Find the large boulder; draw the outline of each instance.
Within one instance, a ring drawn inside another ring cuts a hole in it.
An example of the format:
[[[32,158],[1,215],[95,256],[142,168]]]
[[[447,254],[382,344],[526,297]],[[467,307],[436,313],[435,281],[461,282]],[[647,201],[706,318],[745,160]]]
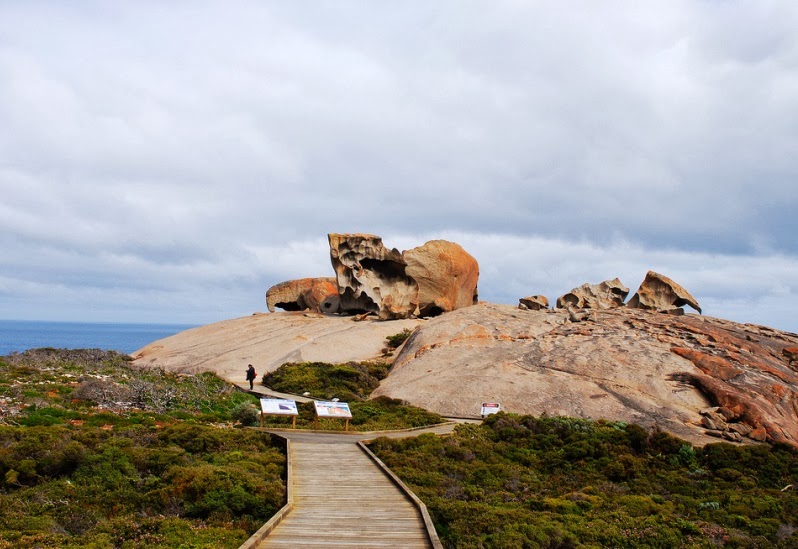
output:
[[[660,311],[667,311],[689,305],[701,314],[701,309],[696,299],[684,288],[669,278],[653,271],[649,271],[638,290],[629,301],[626,306],[630,308],[646,309]]]
[[[374,312],[382,319],[397,319],[424,316],[432,316],[476,303],[477,298],[477,283],[479,270],[477,261],[457,244],[442,240],[431,241],[419,247],[403,252],[385,247],[380,237],[367,234],[333,234],[328,235],[331,261],[336,274],[341,311],[353,313]]]
[[[266,293],[266,299],[268,310],[273,313],[277,306],[286,311],[300,311],[308,309],[318,312],[337,313],[339,309],[338,290],[335,278],[329,277],[321,278],[306,278],[286,281],[271,287]]]
[[[609,309],[623,306],[624,301],[629,292],[628,288],[624,286],[618,278],[614,278],[616,279],[604,281],[598,284],[592,284],[586,283],[559,297],[556,302],[556,308],[563,309],[570,305],[574,309],[588,308],[593,309]]]
[[[407,265],[406,273],[418,286],[418,310],[416,316],[431,316],[476,304],[478,300],[477,288],[479,269],[477,261],[458,244],[443,240],[432,240],[421,246],[403,252],[403,257]]]

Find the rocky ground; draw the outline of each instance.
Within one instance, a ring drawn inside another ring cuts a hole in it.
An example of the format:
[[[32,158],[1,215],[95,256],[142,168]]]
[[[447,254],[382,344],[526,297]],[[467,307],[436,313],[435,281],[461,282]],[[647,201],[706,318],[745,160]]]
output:
[[[680,316],[626,308],[592,311],[585,320],[575,322],[567,311],[523,310],[507,305],[483,303],[444,314],[431,320],[354,321],[354,317],[299,313],[256,315],[197,328],[151,344],[135,354],[136,363],[186,371],[210,369],[231,380],[240,381],[247,363],[254,363],[260,374],[288,361],[344,362],[379,357],[387,336],[418,326],[395,359],[394,367],[375,394],[398,398],[449,417],[478,415],[482,401],[500,402],[505,411],[627,421],[658,427],[698,444],[722,439],[738,442],[785,442],[795,445],[798,440],[797,399],[798,335],[768,328],[695,315]]]

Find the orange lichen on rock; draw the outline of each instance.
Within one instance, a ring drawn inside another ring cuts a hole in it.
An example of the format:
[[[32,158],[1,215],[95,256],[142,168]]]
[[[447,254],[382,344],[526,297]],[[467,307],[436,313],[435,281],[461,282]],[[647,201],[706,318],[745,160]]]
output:
[[[727,381],[743,373],[743,370],[732,365],[725,359],[695,350],[681,347],[672,347],[672,352],[689,360],[697,367],[707,374],[720,380]]]

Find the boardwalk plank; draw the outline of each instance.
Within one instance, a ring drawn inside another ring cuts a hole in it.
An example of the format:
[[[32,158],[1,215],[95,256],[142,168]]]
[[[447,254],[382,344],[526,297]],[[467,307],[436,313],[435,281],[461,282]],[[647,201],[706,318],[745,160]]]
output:
[[[419,511],[353,442],[330,443],[292,442],[292,483],[294,508],[259,547],[277,549],[285,547],[306,547],[349,548],[358,547],[431,548]]]

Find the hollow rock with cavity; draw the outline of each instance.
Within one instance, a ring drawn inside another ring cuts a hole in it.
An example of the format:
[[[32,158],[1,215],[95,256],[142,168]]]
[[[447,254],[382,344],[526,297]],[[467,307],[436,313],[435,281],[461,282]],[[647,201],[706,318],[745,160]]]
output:
[[[336,275],[341,311],[349,313],[373,312],[383,319],[395,319],[435,315],[477,303],[477,283],[479,270],[477,261],[457,244],[442,240],[435,240],[413,249],[402,252],[384,247],[381,237],[367,234],[333,234],[328,235],[331,260]]]
[[[605,281],[598,284],[592,284],[586,283],[559,297],[556,302],[556,308],[563,309],[568,305],[575,309],[589,308],[592,309],[609,309],[623,306],[625,299],[629,292],[628,288],[624,286],[618,278]]]
[[[646,277],[637,291],[629,301],[626,306],[630,308],[635,308],[659,311],[668,311],[688,305],[700,313],[701,309],[696,299],[684,288],[669,278],[653,271],[648,271]]]
[[[315,312],[338,313],[340,308],[336,279],[331,277],[323,277],[321,278],[306,278],[286,281],[271,287],[266,293],[266,299],[268,310],[273,313],[276,306],[287,311],[300,311],[308,309]]]
[[[541,295],[533,295],[535,296],[530,296],[519,299],[519,307],[528,310],[543,310],[548,309],[549,305],[549,301],[545,296]]]

